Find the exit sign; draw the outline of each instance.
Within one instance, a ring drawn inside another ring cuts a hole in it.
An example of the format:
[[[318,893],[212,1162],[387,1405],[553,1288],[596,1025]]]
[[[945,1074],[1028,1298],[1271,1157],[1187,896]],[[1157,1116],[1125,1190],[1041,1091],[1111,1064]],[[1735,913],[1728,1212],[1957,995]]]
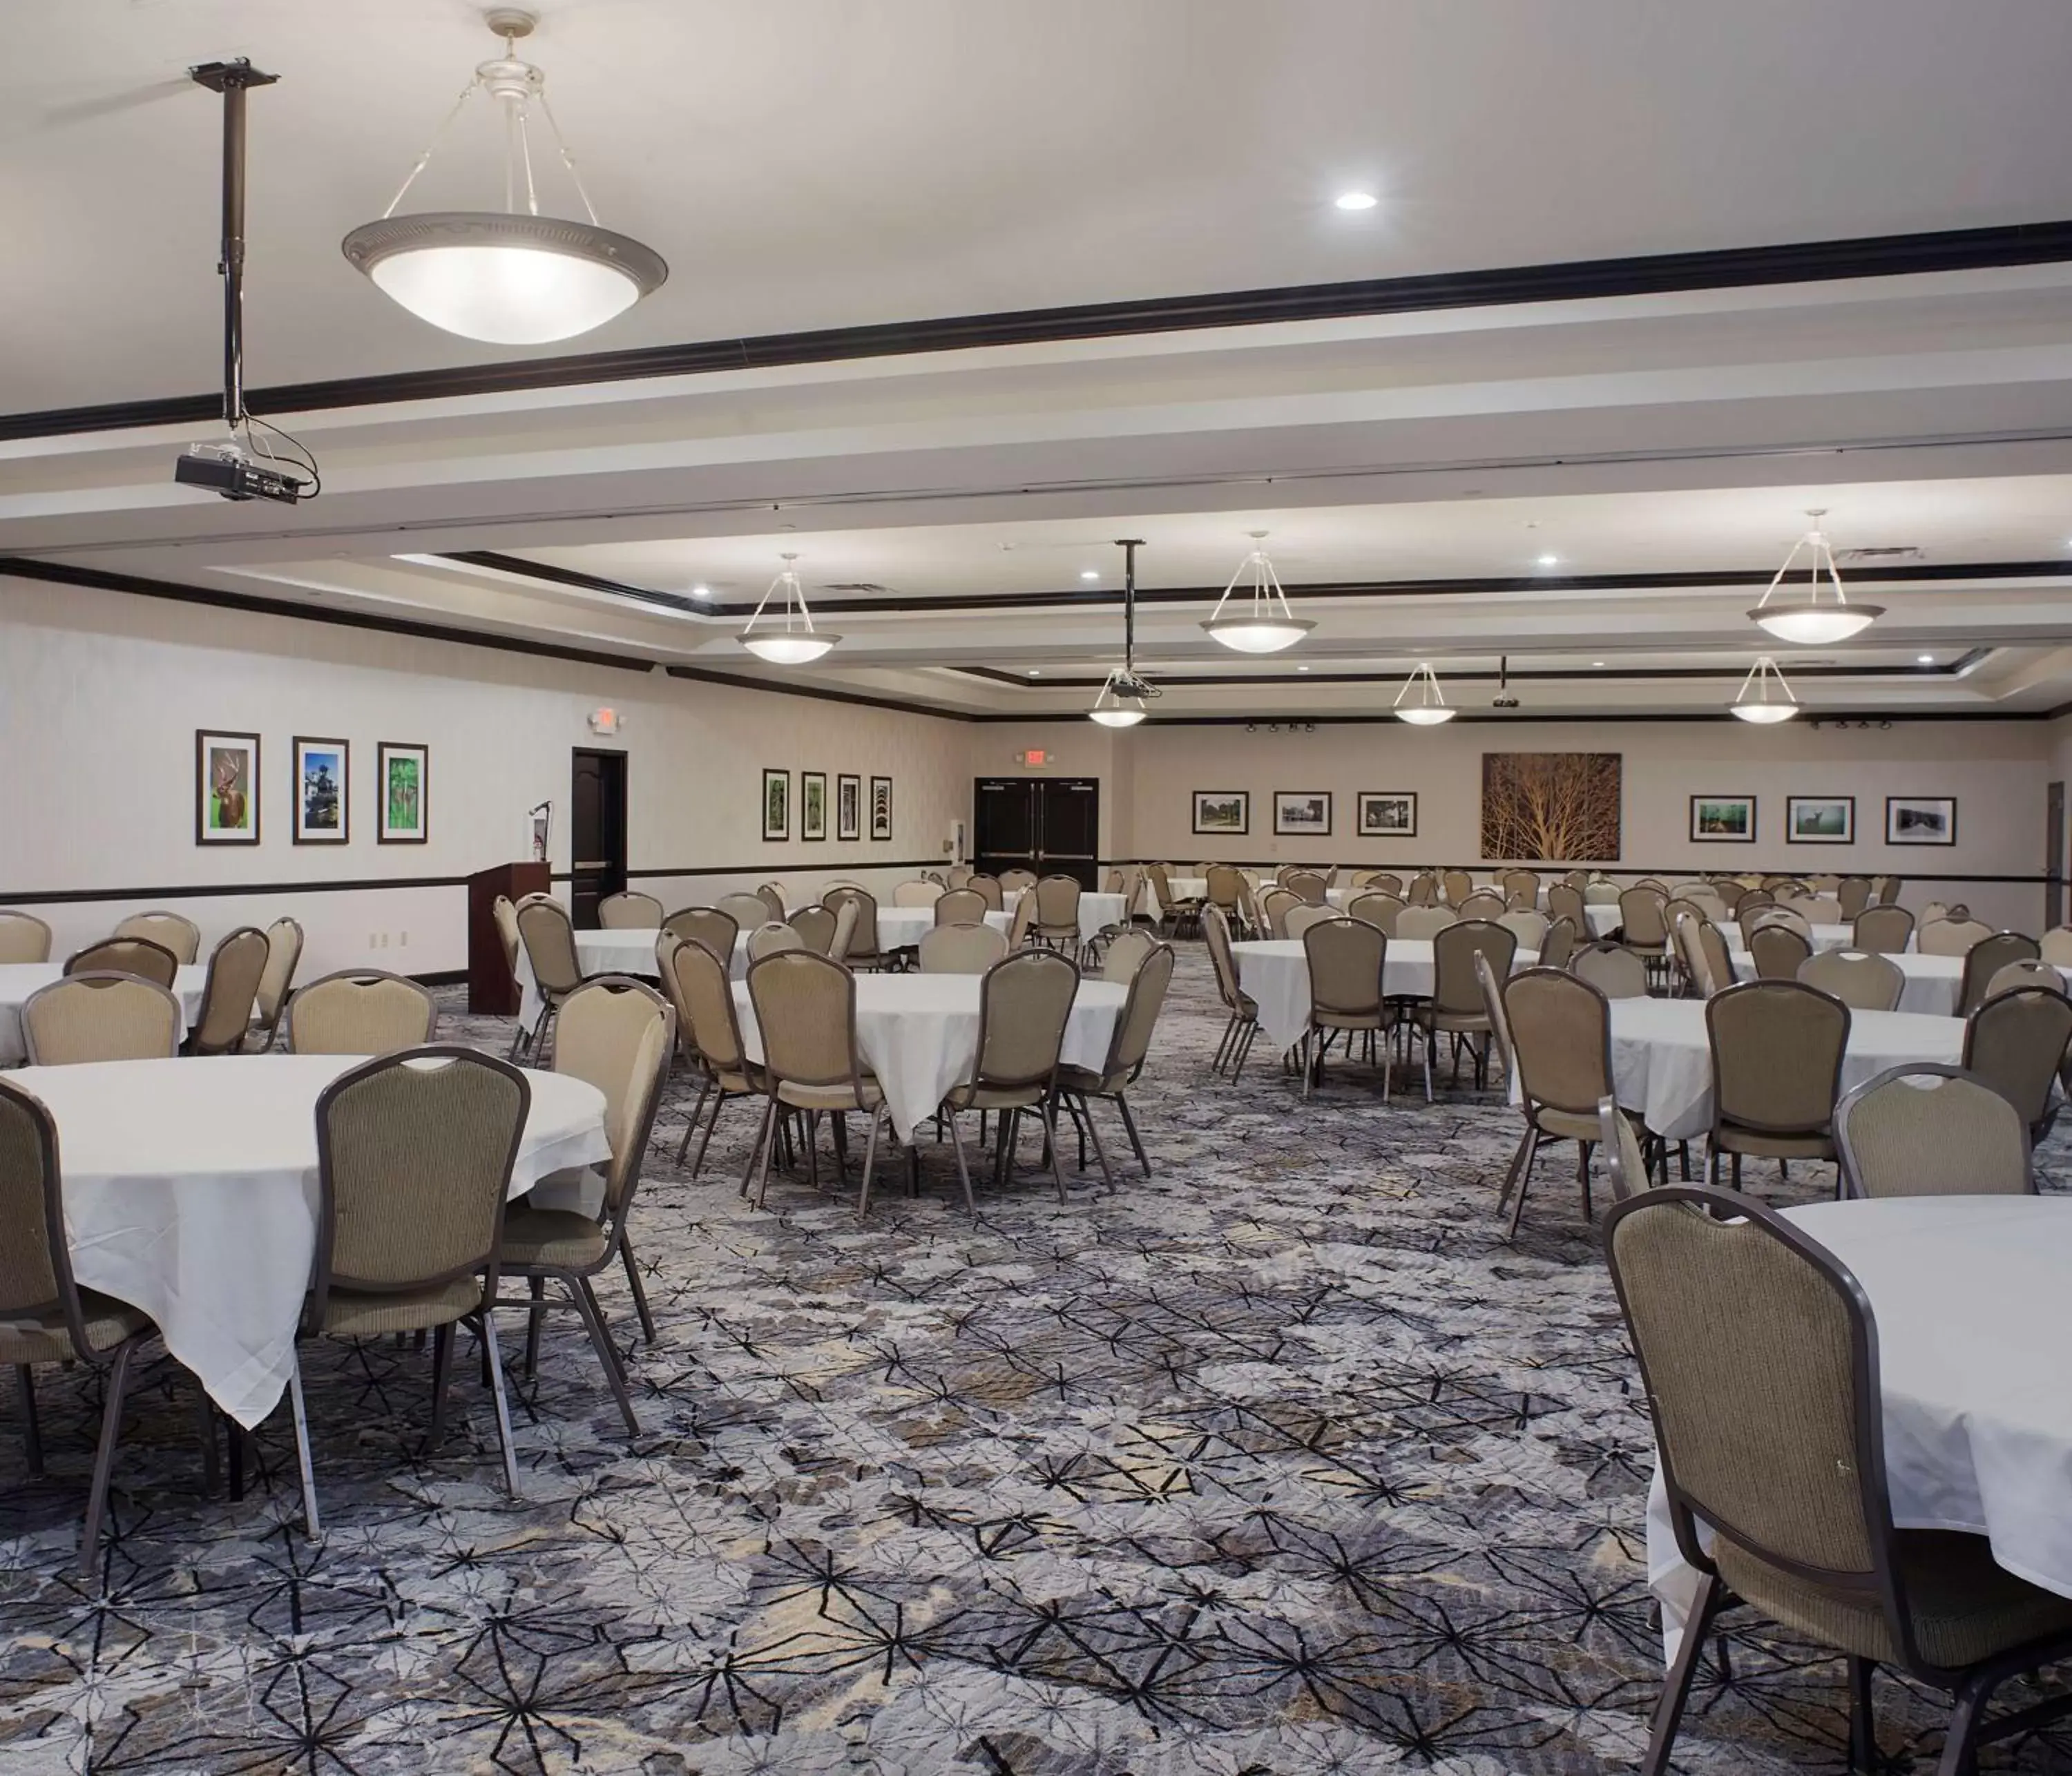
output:
[[[1047,764],[1047,750],[1042,749],[1029,749],[1019,755],[1020,761],[1026,767],[1041,767]]]

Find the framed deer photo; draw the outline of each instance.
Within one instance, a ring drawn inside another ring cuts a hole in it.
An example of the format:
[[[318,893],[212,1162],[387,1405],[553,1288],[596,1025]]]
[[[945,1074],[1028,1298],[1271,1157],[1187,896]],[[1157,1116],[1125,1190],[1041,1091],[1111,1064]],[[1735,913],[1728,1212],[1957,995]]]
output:
[[[195,837],[197,844],[258,844],[261,837],[261,737],[257,734],[196,730]]]

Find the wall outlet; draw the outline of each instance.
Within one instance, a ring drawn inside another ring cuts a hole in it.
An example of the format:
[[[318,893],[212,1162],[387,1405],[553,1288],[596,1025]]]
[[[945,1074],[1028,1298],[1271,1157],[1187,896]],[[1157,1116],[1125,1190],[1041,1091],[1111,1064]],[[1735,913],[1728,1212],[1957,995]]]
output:
[[[377,935],[371,931],[368,935],[368,948],[372,950],[377,948]]]
[[[406,948],[409,940],[409,935],[407,930],[399,934],[398,939],[398,946]]]

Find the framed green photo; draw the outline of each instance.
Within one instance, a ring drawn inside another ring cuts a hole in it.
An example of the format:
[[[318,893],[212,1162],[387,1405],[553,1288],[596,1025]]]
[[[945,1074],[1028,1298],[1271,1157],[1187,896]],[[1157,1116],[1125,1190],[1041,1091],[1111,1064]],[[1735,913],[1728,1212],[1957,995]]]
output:
[[[195,836],[196,844],[259,844],[261,835],[261,738],[257,734],[196,730]]]
[[[765,841],[788,841],[791,837],[790,795],[790,774],[788,771],[766,768],[763,773],[763,837]]]
[[[828,837],[827,777],[824,772],[805,771],[800,773],[800,839],[806,841],[824,841]]]
[[[860,775],[838,774],[837,779],[837,840],[853,842],[861,838],[861,780]]]
[[[376,841],[382,844],[421,844],[428,841],[428,747],[421,745],[384,742],[377,745],[377,774],[380,801]]]

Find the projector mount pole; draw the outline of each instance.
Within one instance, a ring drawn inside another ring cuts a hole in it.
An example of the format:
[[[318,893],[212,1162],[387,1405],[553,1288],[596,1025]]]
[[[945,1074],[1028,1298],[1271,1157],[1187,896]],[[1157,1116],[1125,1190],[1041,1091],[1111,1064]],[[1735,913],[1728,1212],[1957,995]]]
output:
[[[245,252],[246,92],[250,88],[275,84],[279,77],[255,69],[246,58],[192,67],[190,76],[197,84],[220,94],[223,101],[222,233],[219,271],[224,283],[224,419],[234,439],[245,417],[243,379],[242,297]]]
[[[1134,678],[1133,648],[1136,588],[1136,550],[1142,545],[1142,539],[1117,539],[1117,545],[1124,550],[1125,673]]]

